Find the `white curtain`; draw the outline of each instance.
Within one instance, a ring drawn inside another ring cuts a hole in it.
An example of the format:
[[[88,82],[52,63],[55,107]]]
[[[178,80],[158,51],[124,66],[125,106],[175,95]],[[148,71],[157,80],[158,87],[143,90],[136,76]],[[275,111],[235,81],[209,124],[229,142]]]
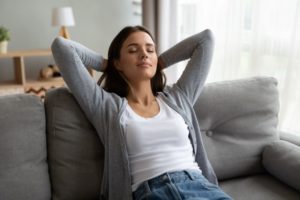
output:
[[[161,53],[173,45],[178,41],[179,37],[177,25],[178,25],[177,20],[177,0],[143,0],[142,5],[142,17],[143,25],[148,28],[155,37],[158,53]],[[167,83],[169,84],[173,83],[177,80],[178,76],[178,70],[177,66],[173,66],[173,67],[166,69],[165,72],[167,76]]]
[[[280,103],[279,129],[295,133],[300,133],[300,0],[192,0],[178,0],[177,4],[178,8],[178,26],[179,40],[209,27],[214,33],[216,43],[214,57],[211,70],[208,78],[208,82],[242,78],[261,75],[276,77],[279,83]]]

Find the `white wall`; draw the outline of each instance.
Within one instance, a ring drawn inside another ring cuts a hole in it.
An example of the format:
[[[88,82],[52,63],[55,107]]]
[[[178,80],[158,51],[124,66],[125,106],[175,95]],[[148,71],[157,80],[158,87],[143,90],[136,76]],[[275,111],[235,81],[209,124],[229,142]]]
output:
[[[141,24],[141,17],[134,15],[134,6],[131,0],[28,0],[24,1],[20,0],[0,0],[0,26],[5,26],[11,31],[11,39],[8,50],[25,50],[49,48],[53,40],[57,35],[59,31],[59,27],[55,27],[51,26],[51,14],[52,8],[62,6],[72,6],[75,17],[76,26],[68,29],[72,39],[80,42],[94,50],[100,52],[106,57],[108,48],[111,41],[120,29],[127,25],[132,25]],[[27,77],[32,78],[37,78],[40,68],[55,62],[50,58],[29,58],[25,60]],[[0,59],[0,81],[13,80],[13,67],[11,59]]]

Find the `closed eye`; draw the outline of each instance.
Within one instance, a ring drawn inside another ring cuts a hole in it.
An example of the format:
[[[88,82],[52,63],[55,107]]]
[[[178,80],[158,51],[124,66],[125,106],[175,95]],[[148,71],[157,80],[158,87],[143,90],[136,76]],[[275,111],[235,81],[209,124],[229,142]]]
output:
[[[127,46],[128,48],[128,52],[131,53],[135,53],[143,48],[142,46],[136,43],[132,43]],[[146,46],[146,51],[150,53],[154,53],[155,51],[155,45],[151,43],[147,43]]]
[[[128,50],[129,53],[133,53],[137,52],[137,48],[135,47],[130,47]]]

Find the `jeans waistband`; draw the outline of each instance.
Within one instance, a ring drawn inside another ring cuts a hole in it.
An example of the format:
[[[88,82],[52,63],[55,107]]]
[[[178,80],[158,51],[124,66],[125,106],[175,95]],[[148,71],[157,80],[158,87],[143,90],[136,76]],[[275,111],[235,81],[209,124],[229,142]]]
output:
[[[167,172],[160,175],[149,180],[145,181],[139,186],[135,192],[139,193],[142,192],[151,191],[152,189],[153,188],[158,187],[162,184],[168,182],[172,182],[174,183],[186,180],[187,179],[194,180],[202,176],[202,174],[200,170],[183,170],[181,171]]]

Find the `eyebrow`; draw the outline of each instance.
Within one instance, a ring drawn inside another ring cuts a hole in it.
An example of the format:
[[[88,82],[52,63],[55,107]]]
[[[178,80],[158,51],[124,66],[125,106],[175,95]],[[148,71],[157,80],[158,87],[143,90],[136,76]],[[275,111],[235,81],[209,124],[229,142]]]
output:
[[[127,45],[127,47],[134,46],[139,46],[139,44],[137,43],[129,43],[131,44]],[[146,47],[147,46],[155,47],[155,45],[151,43],[146,43]]]

